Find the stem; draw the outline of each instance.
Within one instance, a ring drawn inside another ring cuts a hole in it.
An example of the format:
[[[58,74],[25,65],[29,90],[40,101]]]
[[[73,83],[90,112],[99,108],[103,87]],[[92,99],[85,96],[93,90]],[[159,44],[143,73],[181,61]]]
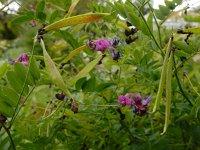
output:
[[[139,13],[142,19],[147,27],[149,32],[151,35],[151,36],[153,39],[158,48],[160,49],[162,56],[164,56],[164,52],[163,52],[161,47],[158,43],[150,29],[141,11],[131,2],[129,1],[131,0],[128,0],[131,5],[138,10]]]
[[[11,128],[12,125],[14,120],[16,117],[18,113],[17,111],[19,106],[20,101],[22,97],[22,95],[24,91],[26,84],[26,80],[27,82],[28,75],[30,71],[30,67],[32,62],[33,56],[33,51],[35,47],[35,42],[36,42],[34,39],[33,46],[31,52],[31,54],[29,66],[27,71],[26,74],[23,86],[21,91],[20,94],[16,107],[13,114],[12,119],[11,119],[9,128]]]
[[[193,104],[187,96],[184,91],[180,82],[177,72],[176,64],[174,56],[173,57],[174,65],[175,71],[174,72],[178,85],[179,88],[183,96],[188,102],[192,107],[193,105]]]
[[[5,130],[8,135],[10,139],[11,144],[14,150],[16,150],[15,145],[10,132],[9,128],[6,127],[4,123],[0,122],[0,123]]]
[[[159,40],[160,44],[161,47],[162,45],[161,36],[160,27],[156,18],[156,17],[154,13],[154,11],[152,7],[148,1],[148,3],[149,7],[153,15],[153,17],[155,21],[158,31]]]

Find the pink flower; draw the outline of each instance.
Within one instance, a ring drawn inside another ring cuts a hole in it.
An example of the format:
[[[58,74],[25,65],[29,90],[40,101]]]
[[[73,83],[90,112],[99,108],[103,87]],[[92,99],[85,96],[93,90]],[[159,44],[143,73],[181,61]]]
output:
[[[16,62],[20,62],[24,64],[24,65],[28,65],[28,55],[24,53],[22,53],[18,58],[16,61]]]
[[[107,40],[103,39],[98,39],[100,40],[97,40],[95,44],[96,44],[95,50],[104,52],[109,46],[109,42]]]
[[[121,106],[131,106],[132,104],[132,100],[130,99],[128,99],[130,98],[122,95],[121,94],[118,98],[118,101]]]

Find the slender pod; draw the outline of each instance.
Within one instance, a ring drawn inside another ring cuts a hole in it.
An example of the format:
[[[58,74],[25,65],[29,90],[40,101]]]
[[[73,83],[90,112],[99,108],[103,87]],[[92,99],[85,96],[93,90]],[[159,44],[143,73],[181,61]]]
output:
[[[159,86],[158,92],[157,94],[156,101],[154,105],[153,112],[151,113],[154,113],[156,111],[162,97],[163,90],[165,82],[166,74],[167,70],[167,66],[169,58],[169,55],[171,48],[173,38],[172,36],[169,40],[166,50],[166,53],[164,59],[163,66],[162,70],[161,75]]]
[[[171,51],[171,52],[167,68],[166,79],[166,101],[165,116],[165,122],[163,132],[160,134],[163,135],[165,133],[168,127],[170,120],[170,114],[171,98],[171,87],[172,73],[173,57],[173,51]]]
[[[45,31],[48,31],[61,28],[64,27],[78,24],[91,22],[100,20],[101,19],[105,16],[107,16],[110,14],[108,13],[89,13],[87,14],[79,15],[75,16],[62,19],[49,25],[45,27],[44,28]]]

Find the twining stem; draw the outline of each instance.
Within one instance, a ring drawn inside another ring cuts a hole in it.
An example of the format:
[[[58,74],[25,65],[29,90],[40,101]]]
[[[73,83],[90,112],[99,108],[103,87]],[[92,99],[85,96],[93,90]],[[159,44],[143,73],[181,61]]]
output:
[[[156,101],[154,105],[154,107],[152,113],[154,113],[156,111],[162,97],[163,90],[165,82],[166,76],[167,68],[169,57],[169,55],[171,48],[173,38],[172,36],[169,40],[166,50],[166,53],[164,59],[163,66],[162,70],[161,75],[159,86],[158,92],[157,94]]]
[[[6,127],[4,123],[0,122],[0,123],[5,130],[8,135],[10,139],[11,144],[13,148],[13,150],[16,150],[15,145],[10,132],[9,128]]]
[[[187,96],[184,91],[181,84],[178,76],[177,71],[175,59],[173,56],[174,65],[174,69],[175,69],[174,73],[178,84],[178,86],[183,96],[188,102],[192,107],[193,105],[193,104]]]
[[[171,52],[167,68],[166,83],[166,104],[165,108],[166,106],[165,113],[165,122],[163,132],[160,134],[163,135],[165,133],[168,127],[170,119],[170,115],[171,101],[171,87],[172,73],[173,57],[173,51],[171,51]]]

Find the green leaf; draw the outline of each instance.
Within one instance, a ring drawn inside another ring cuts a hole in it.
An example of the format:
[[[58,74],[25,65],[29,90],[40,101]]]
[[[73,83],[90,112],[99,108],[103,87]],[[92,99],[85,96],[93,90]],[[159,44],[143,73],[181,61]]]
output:
[[[194,48],[186,43],[185,41],[174,41],[173,43],[175,46],[181,50],[182,50],[187,53],[189,54],[193,53],[191,52],[194,51]]]
[[[16,73],[17,72],[12,71],[8,71],[6,75],[7,77],[7,79],[12,88],[19,94],[21,93],[24,83],[24,82],[21,81],[18,77]],[[29,91],[28,85],[26,84],[23,92],[22,95],[27,95]]]
[[[0,78],[2,78],[4,74],[5,74],[8,69],[10,65],[9,66],[8,62],[3,62],[3,63],[0,67]]]
[[[110,87],[115,85],[115,83],[111,82],[107,82],[109,83],[102,83],[97,86],[96,86],[95,90],[96,92],[100,92],[105,90]]]
[[[174,1],[165,0],[165,3],[168,8],[172,10],[173,9],[177,6],[176,5]]]
[[[114,5],[113,5],[116,10],[123,18],[127,18],[126,13],[125,9],[124,11],[124,6],[118,2],[114,2]]]
[[[86,83],[86,77],[82,77],[84,78],[81,78],[77,81],[75,85],[76,89],[77,90],[81,90],[82,89],[82,85],[83,85],[85,81]]]
[[[43,12],[39,12],[37,16],[37,18],[41,20],[43,23],[46,19],[46,14]]]
[[[128,13],[128,20],[129,20],[131,24],[140,29],[141,22],[140,18],[135,15],[132,13]]]
[[[63,37],[72,47],[72,48],[77,49],[75,48],[79,47],[79,45],[77,41],[69,32],[65,31],[60,31],[60,32]]]
[[[0,98],[2,98],[2,102],[3,101],[9,105],[12,106],[14,106],[14,108],[17,104],[19,97],[19,95],[11,88],[3,86],[0,86]]]
[[[75,16],[62,19],[45,27],[44,29],[47,31],[57,29],[64,27],[78,24],[82,23],[86,23],[100,20],[101,19],[106,16],[111,15],[107,13],[90,13],[88,14],[84,14]]]
[[[62,63],[66,63],[72,58],[82,51],[87,48],[87,45],[84,45],[74,50],[64,59]]]
[[[34,19],[34,13],[31,11],[27,12],[25,13],[27,14],[20,15],[17,17],[14,18],[16,19],[13,19],[11,23],[14,25],[23,23]]]
[[[42,0],[37,4],[36,9],[36,14],[37,14],[44,11],[45,6],[45,2],[46,1]]]
[[[147,19],[147,23],[151,32],[153,33],[153,16],[152,12],[150,12],[148,18]]]
[[[177,5],[181,4],[183,0],[173,0]]]
[[[176,52],[175,50],[175,55],[179,57],[188,57],[190,55],[184,52],[185,51],[178,50]]]
[[[26,66],[23,66],[25,65],[19,62],[16,62],[14,65],[14,69],[16,76],[17,74],[18,79],[20,79],[23,84],[25,81],[26,76],[28,69]],[[33,86],[34,85],[34,81],[31,75],[30,76],[30,72],[27,77],[26,85],[27,84]]]
[[[93,92],[95,90],[96,84],[96,79],[93,75],[90,79],[83,83],[82,88],[84,92]]]
[[[50,17],[49,22],[50,23],[52,23],[54,20],[55,22],[55,20],[58,15],[58,11],[56,10],[54,10]]]
[[[163,20],[165,19],[165,17],[161,12],[160,14],[160,10],[156,9],[154,10],[155,14],[155,15],[158,19]]]
[[[165,16],[169,15],[170,11],[171,10],[167,7],[162,5],[159,5],[159,9],[161,14],[164,16]]]
[[[81,78],[85,77],[96,65],[96,63],[97,65],[102,58],[102,55],[99,55],[96,59],[92,61],[83,68],[76,76],[72,78],[71,85],[74,85],[78,79],[79,80]]]
[[[14,109],[12,107],[5,103],[6,102],[1,101],[1,98],[0,100],[0,107],[1,105],[0,110],[0,114],[2,114],[7,117],[12,117],[13,113],[14,113]]]
[[[34,80],[35,81],[39,80],[40,78],[40,73],[39,69],[37,65],[37,63],[34,57],[33,56],[32,61],[29,68],[30,69],[30,73]],[[30,62],[30,59],[29,60]]]

